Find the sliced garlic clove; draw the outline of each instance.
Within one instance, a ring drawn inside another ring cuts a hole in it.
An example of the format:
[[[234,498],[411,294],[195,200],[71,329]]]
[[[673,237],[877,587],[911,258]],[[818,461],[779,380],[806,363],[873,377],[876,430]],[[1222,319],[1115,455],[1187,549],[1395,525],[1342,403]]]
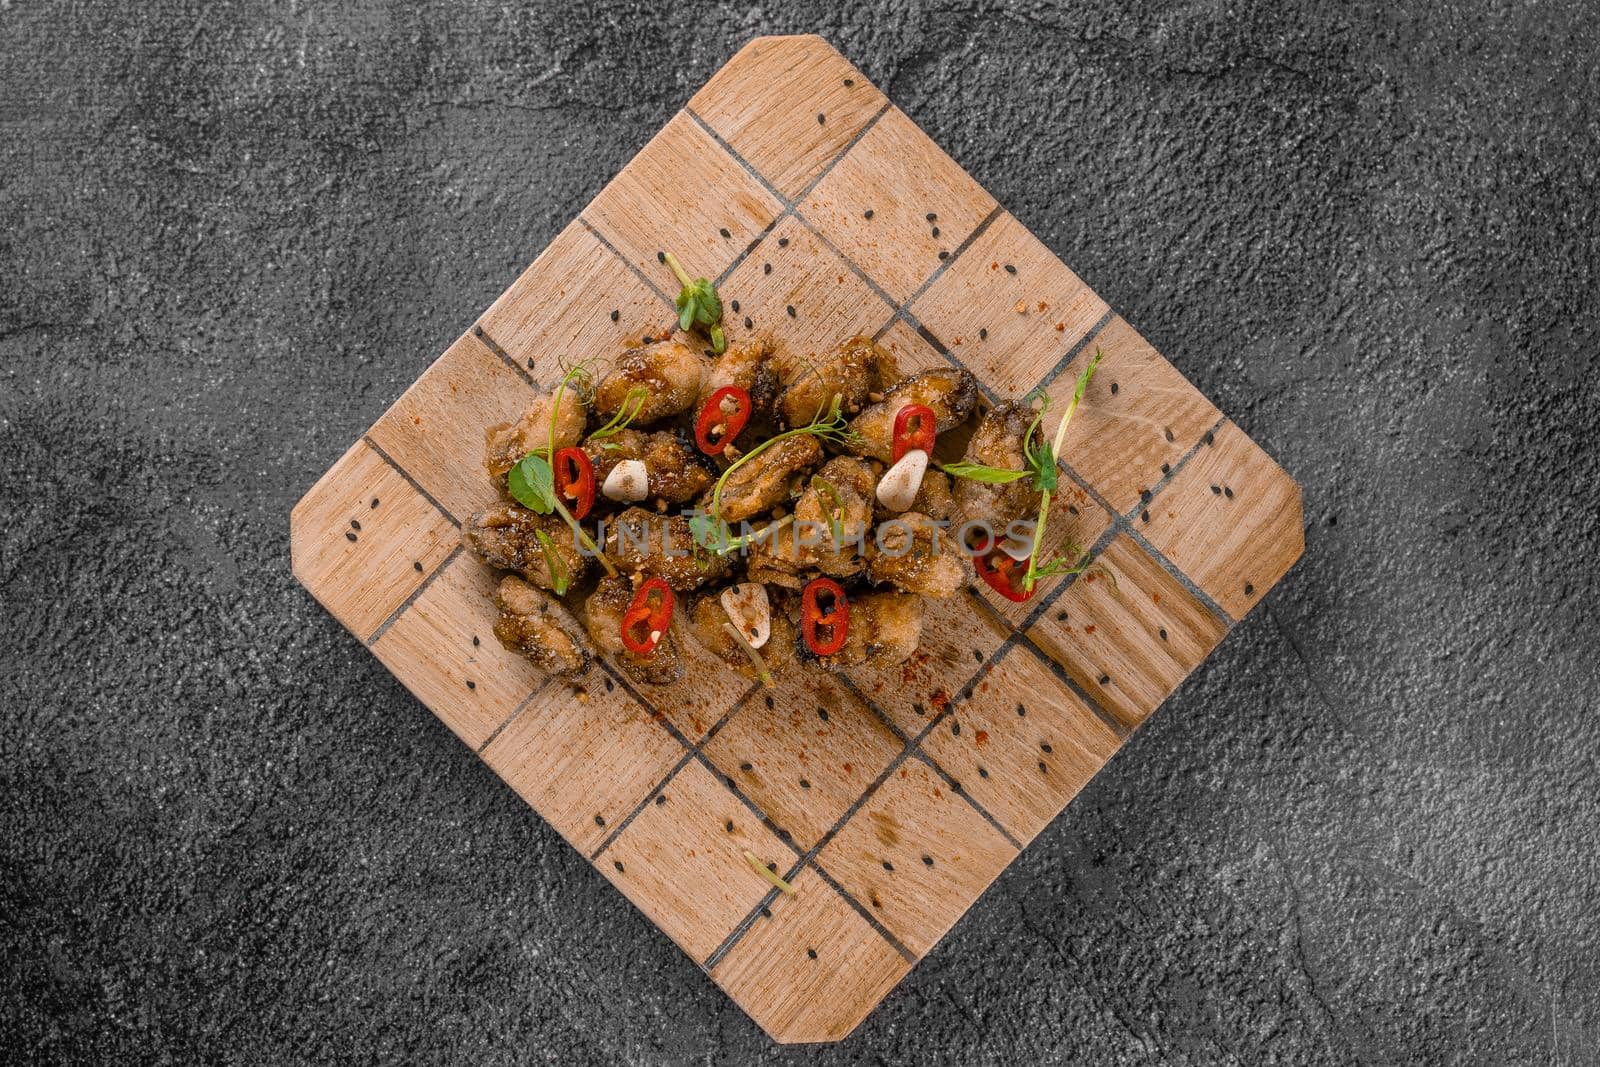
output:
[[[771,615],[769,598],[765,584],[757,582],[747,582],[732,586],[722,591],[719,599],[729,618],[754,648],[760,649],[768,640],[771,632]]]
[[[1019,562],[1026,562],[1033,553],[1033,539],[1021,539],[1008,535],[1000,543],[999,547],[1007,555]]]
[[[888,509],[895,512],[903,512],[911,507],[919,490],[928,465],[929,457],[927,452],[920,449],[915,449],[908,452],[885,472],[878,484],[876,491],[877,498]]]
[[[627,459],[619,462],[606,477],[602,487],[602,494],[611,499],[626,502],[635,502],[643,500],[648,496],[648,471],[644,461],[636,459]]]

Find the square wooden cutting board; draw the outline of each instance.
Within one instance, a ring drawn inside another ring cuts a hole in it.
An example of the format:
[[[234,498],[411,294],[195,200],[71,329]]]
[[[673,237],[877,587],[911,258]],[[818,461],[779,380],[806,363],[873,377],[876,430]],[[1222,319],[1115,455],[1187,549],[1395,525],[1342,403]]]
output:
[[[741,49],[301,500],[291,516],[294,574],[420,699],[779,1042],[833,1041],[851,1032],[1303,552],[1300,489],[1274,462],[833,48],[818,37],[763,37]],[[931,601],[921,652],[905,665],[793,680],[767,692],[695,649],[683,684],[639,691],[603,662],[581,681],[548,681],[492,638],[494,574],[459,549],[460,522],[497,496],[481,465],[486,426],[515,419],[571,358],[614,356],[625,339],[669,332],[676,286],[660,255],[667,250],[720,287],[730,337],[766,331],[799,353],[823,352],[855,333],[874,334],[908,370],[953,364],[973,371],[990,401],[1047,389],[1058,413],[1088,358],[1104,355],[1068,437],[1062,506],[1047,528],[1096,560],[1086,576],[1048,584],[1028,604],[1009,604],[978,583],[950,601]],[[746,849],[774,866],[795,888],[782,895],[749,866]]]

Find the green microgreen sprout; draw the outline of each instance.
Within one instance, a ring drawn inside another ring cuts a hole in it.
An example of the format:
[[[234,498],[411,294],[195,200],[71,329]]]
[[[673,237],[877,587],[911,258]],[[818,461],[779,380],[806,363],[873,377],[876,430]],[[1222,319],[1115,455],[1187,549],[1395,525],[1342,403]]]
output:
[[[713,351],[719,355],[726,351],[726,339],[720,324],[722,317],[722,302],[713,284],[705,278],[691,279],[676,258],[669,252],[664,254],[664,259],[682,287],[674,302],[679,314],[679,328],[686,333],[697,324],[704,328],[711,342]]]
[[[558,597],[565,594],[570,585],[570,575],[557,552],[553,541],[544,530],[536,530],[536,536],[539,541],[547,568],[552,578],[553,590]]]
[[[843,502],[836,488],[829,482],[818,475],[813,475],[810,480],[811,487],[817,491],[820,497],[825,496],[829,502],[827,509],[829,526],[835,547],[840,545],[843,539],[843,533],[841,520],[845,510]]]
[[[605,424],[589,435],[589,441],[601,441],[626,429],[639,414],[649,397],[649,388],[640,384],[629,390],[615,415]],[[617,447],[614,443],[606,443],[601,446],[607,448]]]
[[[1058,556],[1042,562],[1039,555],[1043,546],[1051,495],[1056,485],[1056,464],[1065,440],[1066,430],[1086,391],[1089,382],[1103,358],[1103,352],[1099,348],[1080,374],[1051,444],[1030,453],[1030,467],[1047,463],[1049,472],[1048,485],[1041,487],[1040,516],[1035,528],[1033,551],[1030,555],[1028,567],[1022,579],[1023,592],[1030,592],[1040,578],[1068,572],[1070,566],[1063,557]],[[1045,404],[1040,406],[1039,415],[1030,427],[1030,435],[1042,416]]]
[[[842,448],[859,442],[859,435],[850,430],[841,410],[840,398],[835,394],[825,413],[821,411],[809,424],[779,433],[740,456],[721,475],[713,488],[709,516],[714,522],[721,524],[721,495],[729,477],[747,463],[775,444],[786,439],[810,435]]]
[[[752,663],[763,686],[770,689],[775,687],[775,681],[759,652],[749,640],[732,621],[723,623],[723,628],[735,639]]]

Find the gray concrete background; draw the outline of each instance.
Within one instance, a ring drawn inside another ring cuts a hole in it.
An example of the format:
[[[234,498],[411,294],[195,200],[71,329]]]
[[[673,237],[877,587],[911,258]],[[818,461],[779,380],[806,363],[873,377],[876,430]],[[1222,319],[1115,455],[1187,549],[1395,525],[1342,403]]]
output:
[[[161,0],[53,5],[0,0],[0,1041],[21,1058],[756,1063],[1595,1062],[1600,1040],[1600,624],[1597,619],[1600,272],[1600,18],[1585,0],[1516,3],[890,3],[840,13],[835,5],[367,3],[315,6]],[[1307,557],[845,1045],[779,1050],[291,581],[286,516],[295,499],[737,47],[756,33],[822,31],[1305,484]]]

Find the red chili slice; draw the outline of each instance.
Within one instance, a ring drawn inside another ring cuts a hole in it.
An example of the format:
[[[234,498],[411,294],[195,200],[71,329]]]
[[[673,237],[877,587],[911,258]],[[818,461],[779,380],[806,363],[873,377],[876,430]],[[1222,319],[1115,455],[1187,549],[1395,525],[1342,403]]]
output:
[[[921,450],[931,454],[934,447],[936,432],[936,416],[929,406],[918,404],[908,404],[900,409],[895,416],[893,431],[893,446],[892,459],[897,463],[908,451]]]
[[[567,447],[556,451],[553,473],[556,492],[561,499],[570,503],[570,509],[574,519],[583,519],[593,506],[595,495],[595,475],[591,460],[581,448]]]
[[[746,427],[752,414],[752,400],[746,389],[733,385],[726,385],[714,391],[697,418],[695,433],[697,446],[706,455],[717,455]],[[731,410],[724,410],[724,401],[732,401]]]
[[[807,584],[803,591],[801,608],[802,634],[807,647],[817,656],[827,656],[836,653],[844,646],[848,630],[849,613],[848,600],[842,587],[832,579],[819,577]],[[831,605],[825,609],[818,599],[824,596],[831,597]]]
[[[1019,603],[1029,601],[1037,587],[1023,592],[1021,584],[1027,568],[1027,561],[1018,561],[1004,551],[997,540],[991,540],[976,551],[973,557],[974,566],[979,576],[994,590],[1008,600]]]
[[[639,655],[648,656],[655,650],[670,625],[674,604],[674,595],[664,578],[650,578],[638,590],[622,618],[620,629],[623,645],[629,651]]]

